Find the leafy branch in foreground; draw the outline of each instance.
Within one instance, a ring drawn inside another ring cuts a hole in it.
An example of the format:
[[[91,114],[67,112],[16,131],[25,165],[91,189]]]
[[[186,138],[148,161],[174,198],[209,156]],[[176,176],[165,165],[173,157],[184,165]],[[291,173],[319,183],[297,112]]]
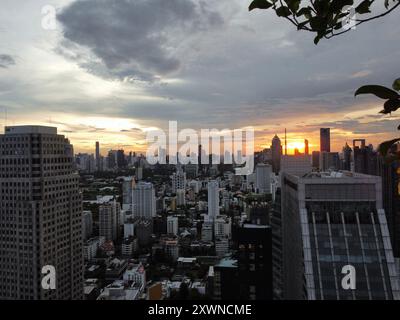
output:
[[[392,86],[393,89],[378,85],[368,85],[360,87],[355,93],[355,97],[362,94],[372,94],[376,96],[381,99],[386,100],[383,105],[384,109],[379,112],[385,114],[390,114],[396,111],[400,108],[400,94],[398,93],[400,90],[400,78],[395,80]],[[381,143],[378,148],[378,152],[385,157],[390,161],[396,160],[400,159],[400,156],[394,147],[400,140],[400,137],[392,140]],[[398,128],[400,131],[400,124]]]
[[[378,13],[372,14],[372,10],[374,2],[381,2],[382,0],[308,0],[253,0],[249,7],[249,11],[259,9],[263,10],[270,9],[274,10],[277,16],[282,17],[288,20],[299,29],[315,33],[314,43],[316,44],[323,38],[328,39],[347,32],[360,24],[380,18],[385,16],[400,6],[400,0],[384,0],[384,10]]]

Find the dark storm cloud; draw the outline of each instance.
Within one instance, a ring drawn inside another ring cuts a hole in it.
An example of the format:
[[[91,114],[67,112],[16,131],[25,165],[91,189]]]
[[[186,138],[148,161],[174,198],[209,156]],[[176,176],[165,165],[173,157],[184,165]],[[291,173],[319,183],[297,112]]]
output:
[[[176,49],[184,39],[184,34],[193,34],[223,25],[223,19],[219,14],[210,10],[204,1],[177,0],[78,0],[63,9],[58,18],[62,25],[65,39],[59,51],[64,53],[76,49],[77,45],[89,50],[94,57],[88,57],[81,53],[74,53],[80,64],[94,74],[125,79],[152,80],[158,75],[166,75],[178,70],[181,65],[181,59]]]
[[[15,60],[14,59],[11,55],[4,54],[0,54],[0,68],[7,68],[11,66],[16,64]]]

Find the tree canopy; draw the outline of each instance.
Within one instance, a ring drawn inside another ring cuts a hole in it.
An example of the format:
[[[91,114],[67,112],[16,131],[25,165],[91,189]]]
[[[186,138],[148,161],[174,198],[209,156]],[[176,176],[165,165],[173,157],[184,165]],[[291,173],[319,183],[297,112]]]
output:
[[[380,18],[388,14],[400,6],[400,0],[328,0],[253,0],[249,7],[250,11],[257,9],[265,10],[267,9],[274,10],[277,16],[287,19],[300,30],[303,30],[315,33],[314,43],[316,44],[323,38],[328,39],[347,32],[353,29],[360,24]]]

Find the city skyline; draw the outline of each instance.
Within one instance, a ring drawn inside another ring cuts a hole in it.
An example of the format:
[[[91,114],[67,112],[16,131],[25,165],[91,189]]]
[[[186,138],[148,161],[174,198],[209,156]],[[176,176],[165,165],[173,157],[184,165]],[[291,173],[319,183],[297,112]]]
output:
[[[13,1],[3,1],[4,10],[0,14],[0,31],[4,40],[0,48],[0,77],[1,115],[0,126],[29,124],[57,126],[60,133],[69,137],[78,152],[92,152],[94,141],[101,141],[105,149],[144,150],[145,133],[152,128],[165,128],[170,120],[178,120],[182,128],[238,128],[252,125],[256,132],[256,151],[269,147],[273,136],[277,133],[282,139],[285,126],[289,129],[288,136],[290,154],[305,139],[310,140],[310,151],[317,150],[319,143],[319,128],[332,127],[332,149],[339,151],[346,141],[363,138],[376,147],[380,142],[395,137],[399,117],[379,115],[380,102],[370,97],[354,99],[355,88],[368,83],[385,84],[396,76],[395,70],[398,35],[391,27],[400,17],[398,10],[383,20],[314,47],[311,43],[311,35],[300,33],[280,19],[268,13],[247,11],[248,2],[222,1],[212,5],[196,1],[173,0],[163,11],[155,12],[146,4],[141,2],[115,1],[115,6],[110,7],[106,1],[74,1],[65,0],[45,1],[26,1],[21,8]],[[43,9],[48,4],[57,10],[56,30],[43,28]],[[376,45],[370,47],[370,37],[375,39]],[[150,51],[154,53],[153,61],[146,54]],[[124,17],[122,12],[129,12],[131,19]],[[84,27],[88,20],[92,27]],[[271,30],[263,34],[258,30]],[[121,22],[113,25],[112,20]],[[119,10],[121,4],[126,10]],[[140,18],[147,18],[145,24]]]

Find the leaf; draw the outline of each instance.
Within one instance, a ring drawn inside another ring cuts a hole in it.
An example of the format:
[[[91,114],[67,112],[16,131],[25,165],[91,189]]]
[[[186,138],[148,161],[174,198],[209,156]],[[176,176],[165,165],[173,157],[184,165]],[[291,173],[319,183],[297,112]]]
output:
[[[373,1],[369,0],[365,0],[357,6],[355,10],[357,13],[362,14],[370,13],[370,7]]]
[[[387,114],[396,111],[399,107],[400,109],[400,100],[398,99],[390,99],[384,103],[384,109],[382,113]]]
[[[285,1],[287,4],[289,8],[293,13],[297,13],[300,7],[300,2],[302,1],[298,0],[285,0]]]
[[[399,91],[400,91],[400,78],[399,78],[395,80],[392,86],[394,90]]]
[[[355,96],[362,94],[373,94],[378,97],[382,99],[397,99],[400,97],[398,93],[388,88],[382,86],[376,85],[367,85],[361,87],[356,91]]]
[[[273,6],[273,4],[266,0],[255,0],[250,4],[249,9],[249,11],[252,11],[254,9],[267,9]]]
[[[378,146],[378,151],[382,156],[386,156],[389,150],[395,143],[400,141],[400,138],[397,138],[392,140],[384,142]]]
[[[276,14],[281,17],[287,17],[291,15],[291,12],[288,7],[284,6],[282,6],[277,9],[276,10]]]

